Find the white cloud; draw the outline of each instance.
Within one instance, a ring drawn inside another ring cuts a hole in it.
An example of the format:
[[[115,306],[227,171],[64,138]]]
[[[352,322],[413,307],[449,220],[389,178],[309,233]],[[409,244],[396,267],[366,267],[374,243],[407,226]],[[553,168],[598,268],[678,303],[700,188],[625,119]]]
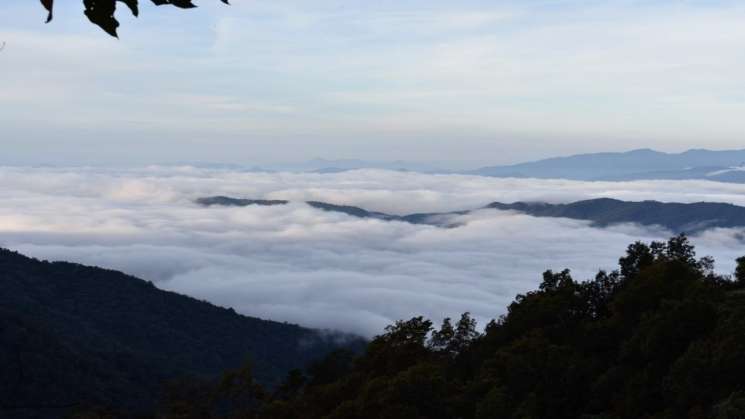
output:
[[[420,314],[437,319],[470,310],[482,323],[502,313],[515,294],[536,288],[543,270],[572,268],[578,278],[590,278],[598,268],[613,269],[625,246],[636,240],[664,239],[669,232],[627,225],[598,230],[581,221],[532,217],[507,212],[481,211],[462,217],[464,226],[452,229],[359,219],[336,213],[322,212],[298,202],[279,207],[201,208],[192,202],[195,197],[218,194],[255,198],[314,199],[396,213],[474,208],[492,201],[543,200],[558,202],[601,196],[687,202],[705,200],[733,202],[745,205],[745,185],[704,182],[637,182],[615,183],[519,179],[497,179],[451,175],[430,175],[381,171],[358,171],[335,174],[252,173],[164,167],[124,170],[7,167],[0,169],[0,244],[37,257],[75,261],[118,269],[155,282],[158,286],[233,307],[242,313],[318,327],[330,327],[372,335],[394,320]],[[742,244],[736,230],[715,230],[694,238],[702,254],[713,254],[724,272],[730,270]]]

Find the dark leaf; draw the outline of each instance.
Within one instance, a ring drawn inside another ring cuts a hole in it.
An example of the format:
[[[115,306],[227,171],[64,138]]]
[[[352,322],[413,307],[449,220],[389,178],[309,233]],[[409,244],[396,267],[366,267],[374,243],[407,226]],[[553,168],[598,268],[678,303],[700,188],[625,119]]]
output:
[[[48,12],[48,16],[46,22],[47,23],[48,23],[52,20],[53,14],[53,0],[41,0],[42,5],[43,5]]]
[[[187,8],[192,8],[197,7],[197,6],[193,4],[191,0],[152,0],[154,4],[159,5],[164,5],[169,4],[174,6],[177,7],[186,9]]]
[[[119,24],[114,15],[116,4],[116,0],[84,0],[85,14],[91,22],[99,26],[106,32],[112,36],[117,37],[117,29]]]
[[[138,0],[117,0],[126,4],[131,11],[134,16],[137,17],[139,13],[138,4]]]

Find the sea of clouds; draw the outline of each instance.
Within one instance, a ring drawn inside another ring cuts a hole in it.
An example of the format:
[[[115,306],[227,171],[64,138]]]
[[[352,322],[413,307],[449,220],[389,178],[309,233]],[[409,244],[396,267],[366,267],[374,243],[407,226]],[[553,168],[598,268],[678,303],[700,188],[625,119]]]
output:
[[[482,323],[503,313],[516,294],[537,288],[543,270],[570,268],[577,279],[589,279],[600,269],[614,270],[627,245],[634,241],[664,239],[673,233],[663,229],[626,225],[597,229],[582,221],[532,217],[511,212],[484,210],[459,217],[460,227],[450,229],[360,218],[311,208],[301,201],[316,200],[396,214],[473,209],[494,201],[540,200],[555,203],[598,197],[675,202],[717,201],[745,205],[745,185],[698,181],[585,182],[561,180],[505,179],[455,175],[435,175],[373,170],[362,170],[333,174],[287,173],[259,173],[179,167],[153,167],[129,169],[0,167],[0,245],[42,259],[71,261],[117,269],[154,282],[158,286],[236,309],[244,314],[320,328],[338,329],[372,336],[396,320],[422,314],[436,321],[469,311]],[[719,272],[732,272],[735,258],[745,253],[740,230],[717,229],[692,238],[700,254],[715,256]],[[195,198],[214,195],[292,201],[290,205],[269,207],[202,207],[194,203]]]

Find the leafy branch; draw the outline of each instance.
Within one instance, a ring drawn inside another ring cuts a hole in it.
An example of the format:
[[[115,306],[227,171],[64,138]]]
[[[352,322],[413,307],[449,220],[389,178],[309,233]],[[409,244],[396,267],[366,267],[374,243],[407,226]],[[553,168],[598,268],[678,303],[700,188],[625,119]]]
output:
[[[84,10],[85,14],[92,23],[98,26],[111,36],[118,37],[117,30],[119,23],[115,17],[116,6],[118,2],[124,3],[136,18],[139,14],[138,0],[83,0]],[[190,0],[150,0],[156,5],[171,5],[180,8],[186,9],[198,7]],[[40,0],[44,8],[48,11],[47,24],[53,19],[54,0]],[[226,4],[230,4],[228,0],[219,0]]]

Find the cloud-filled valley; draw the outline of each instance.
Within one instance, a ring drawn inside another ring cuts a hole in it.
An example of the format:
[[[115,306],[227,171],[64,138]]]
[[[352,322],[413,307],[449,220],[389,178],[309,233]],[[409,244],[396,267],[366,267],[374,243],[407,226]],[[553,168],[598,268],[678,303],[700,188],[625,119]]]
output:
[[[672,233],[661,229],[629,225],[595,228],[583,221],[534,217],[507,211],[483,210],[459,217],[459,228],[444,229],[431,226],[358,218],[313,208],[299,201],[316,200],[394,214],[449,211],[479,207],[496,200],[503,202],[540,200],[555,203],[602,197],[632,200],[654,199],[666,202],[727,202],[745,206],[745,185],[698,181],[585,182],[558,180],[509,179],[364,170],[333,174],[259,173],[199,169],[187,167],[153,167],[138,169],[55,168],[5,168],[0,169],[0,245],[40,258],[73,261],[116,269],[153,281],[158,286],[235,308],[240,313],[316,327],[332,328],[372,335],[394,320],[421,314],[436,320],[470,310],[482,323],[501,314],[516,294],[536,288],[543,270],[571,268],[577,278],[589,278],[600,268],[612,270],[627,245],[636,240],[664,239]],[[742,256],[739,230],[713,229],[692,238],[700,254],[715,256],[719,272],[732,271],[735,257]],[[297,201],[274,207],[203,207],[193,203],[196,198],[214,195]]]

